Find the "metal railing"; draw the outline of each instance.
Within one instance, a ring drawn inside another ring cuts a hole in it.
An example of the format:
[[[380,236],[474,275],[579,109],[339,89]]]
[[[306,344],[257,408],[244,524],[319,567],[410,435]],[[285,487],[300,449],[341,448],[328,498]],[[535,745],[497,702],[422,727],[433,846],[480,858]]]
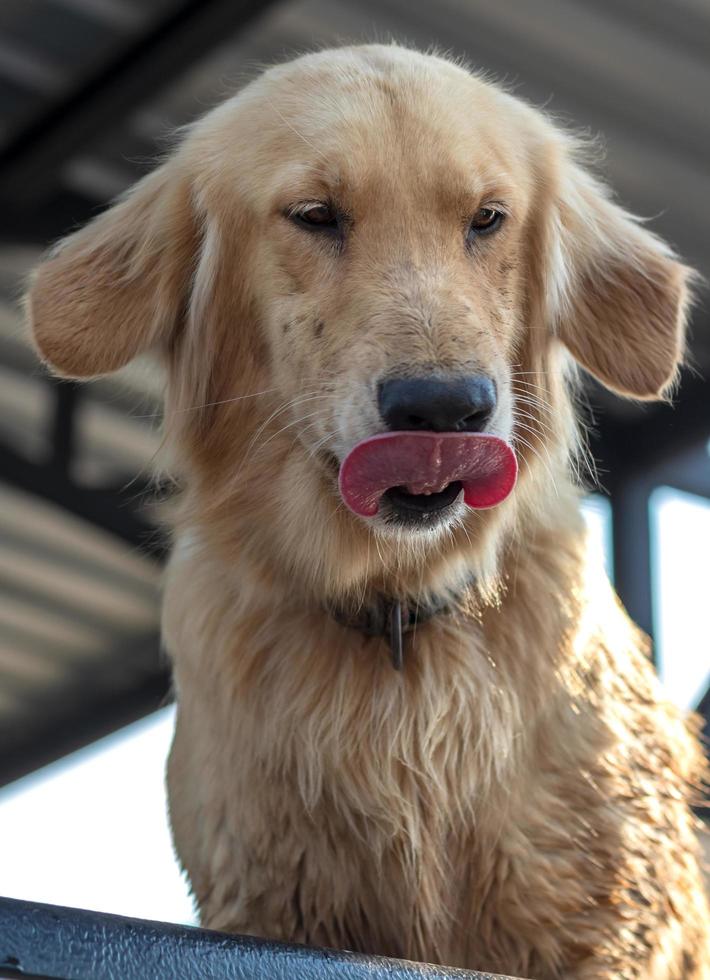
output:
[[[9,899],[0,898],[0,977],[45,980],[214,980],[373,980],[506,980],[487,974],[333,950],[291,945],[195,928]]]

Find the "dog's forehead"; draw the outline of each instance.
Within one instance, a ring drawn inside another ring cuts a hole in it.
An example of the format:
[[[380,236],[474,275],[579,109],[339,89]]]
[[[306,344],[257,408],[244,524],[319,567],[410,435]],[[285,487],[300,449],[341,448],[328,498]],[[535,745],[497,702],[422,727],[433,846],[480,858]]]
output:
[[[309,56],[267,72],[229,106],[212,117],[220,127],[221,142],[232,160],[242,159],[241,182],[248,181],[251,200],[267,195],[273,199],[292,190],[297,195],[319,197],[327,193],[362,196],[372,202],[380,195],[391,200],[404,196],[425,198],[442,192],[453,204],[490,195],[527,197],[530,170],[526,112],[519,102],[494,87],[443,60],[396,49],[374,48]],[[361,52],[375,50],[376,58],[364,58]],[[249,142],[237,141],[248,128]]]
[[[275,82],[265,111],[273,114],[274,135],[296,168],[308,162],[334,183],[356,188],[368,181],[395,189],[404,182],[460,185],[461,192],[476,194],[496,184],[515,181],[525,161],[524,133],[515,125],[513,109],[499,98],[499,93],[463,72],[449,73],[435,65],[424,72],[403,71],[399,66],[389,66],[387,71],[353,70],[343,74],[324,68],[321,78],[315,70]]]

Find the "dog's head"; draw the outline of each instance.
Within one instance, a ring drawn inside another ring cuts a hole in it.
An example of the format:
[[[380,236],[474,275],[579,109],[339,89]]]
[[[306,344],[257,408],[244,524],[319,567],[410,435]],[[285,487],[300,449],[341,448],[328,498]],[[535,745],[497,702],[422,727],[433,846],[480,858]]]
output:
[[[682,348],[686,272],[662,243],[619,208],[578,162],[575,144],[534,109],[447,61],[396,47],[372,46],[321,52],[271,70],[194,126],[170,159],[107,212],[64,242],[37,271],[28,304],[36,345],[58,373],[84,378],[115,370],[149,347],[163,351],[169,367],[167,423],[187,467],[191,517],[232,547],[276,557],[284,566],[344,589],[393,565],[413,568],[427,549],[433,567],[441,556],[487,554],[524,499],[542,495],[565,468],[573,434],[566,384],[570,356],[614,391],[639,399],[659,398],[674,378]],[[513,482],[504,444],[511,445],[521,464],[519,486],[501,506],[484,513],[467,508],[453,464],[431,463],[431,452],[466,453],[473,444],[492,475],[485,489],[502,501]],[[361,446],[351,482],[338,487],[338,471]],[[358,493],[375,488],[375,505],[358,511]]]

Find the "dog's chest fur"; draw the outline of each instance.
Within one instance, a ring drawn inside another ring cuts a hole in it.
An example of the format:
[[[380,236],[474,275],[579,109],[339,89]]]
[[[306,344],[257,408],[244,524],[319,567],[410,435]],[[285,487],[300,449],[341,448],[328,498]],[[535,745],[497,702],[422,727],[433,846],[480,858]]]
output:
[[[644,953],[643,922],[653,920],[665,898],[651,889],[640,903],[629,884],[630,876],[656,874],[638,841],[628,847],[629,820],[646,821],[659,806],[643,784],[655,764],[674,767],[675,794],[684,794],[684,774],[670,756],[689,740],[680,721],[668,715],[666,730],[656,731],[659,717],[650,669],[636,648],[636,634],[602,588],[606,628],[616,648],[602,638],[587,589],[572,587],[582,572],[574,551],[544,547],[522,560],[529,565],[500,598],[477,617],[436,619],[417,634],[402,675],[392,670],[383,641],[365,638],[316,613],[277,615],[243,584],[234,594],[215,586],[221,578],[204,562],[177,558],[169,584],[166,609],[167,640],[175,658],[180,718],[170,766],[172,820],[178,852],[191,877],[205,924],[219,928],[534,976],[554,978],[565,959],[596,955],[605,942],[605,921],[626,904],[639,925],[628,930],[624,950],[610,950],[608,961],[620,977],[647,976],[630,965]],[[693,843],[683,802],[669,796],[659,817],[675,838],[663,862],[670,865]],[[609,806],[632,756],[641,802],[627,795]],[[627,745],[618,746],[613,724],[621,706],[626,713]],[[684,891],[693,872],[680,867],[673,874]],[[648,707],[648,718],[634,706],[640,695]]]

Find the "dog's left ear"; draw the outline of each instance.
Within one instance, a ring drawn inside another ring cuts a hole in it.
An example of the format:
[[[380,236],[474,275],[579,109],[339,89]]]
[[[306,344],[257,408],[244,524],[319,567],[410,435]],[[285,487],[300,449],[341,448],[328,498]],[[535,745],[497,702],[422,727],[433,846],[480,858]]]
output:
[[[623,395],[639,399],[660,399],[674,380],[683,354],[690,271],[676,260],[670,248],[611,200],[607,189],[575,163],[569,162],[562,168],[551,245],[555,261],[547,282],[554,295],[554,331],[577,361],[607,387]]]

